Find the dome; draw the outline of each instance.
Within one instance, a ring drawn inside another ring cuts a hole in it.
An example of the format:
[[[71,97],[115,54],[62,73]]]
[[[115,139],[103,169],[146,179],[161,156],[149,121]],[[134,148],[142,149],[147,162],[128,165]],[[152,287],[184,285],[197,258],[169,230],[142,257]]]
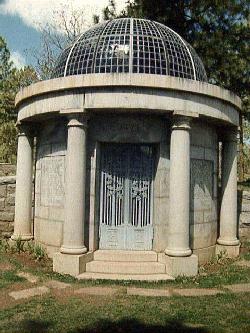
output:
[[[52,78],[73,75],[99,73],[133,73],[167,75],[201,81],[207,81],[207,76],[202,62],[192,47],[179,35],[171,29],[157,22],[142,19],[128,18],[119,18],[96,25],[79,36],[74,43],[65,49],[59,57],[53,73]]]

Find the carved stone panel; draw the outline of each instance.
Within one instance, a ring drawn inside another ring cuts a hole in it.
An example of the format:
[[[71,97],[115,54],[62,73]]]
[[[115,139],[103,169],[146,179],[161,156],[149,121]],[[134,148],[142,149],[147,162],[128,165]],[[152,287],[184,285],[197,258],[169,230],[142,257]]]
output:
[[[191,211],[213,211],[213,205],[214,207],[213,198],[213,162],[211,161],[195,159],[191,159],[191,170],[190,197]]]
[[[56,156],[54,157],[43,157],[41,165],[41,206],[63,207],[64,203],[64,186],[65,180],[64,182],[65,164],[65,156]]]

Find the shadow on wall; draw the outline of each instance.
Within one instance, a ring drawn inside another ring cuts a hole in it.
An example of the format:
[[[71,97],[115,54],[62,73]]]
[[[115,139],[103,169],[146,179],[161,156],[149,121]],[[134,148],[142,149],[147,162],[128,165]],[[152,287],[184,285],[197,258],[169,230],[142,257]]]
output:
[[[125,319],[115,322],[108,320],[101,320],[88,327],[85,328],[67,331],[62,331],[65,333],[117,333],[209,333],[210,331],[204,327],[199,325],[188,325],[179,320],[175,319],[167,321],[165,325],[151,325],[145,324],[135,319]],[[25,320],[19,327],[18,332],[33,333],[44,333],[49,332],[52,328],[53,324],[46,322],[35,320]]]
[[[239,190],[238,188],[237,193],[237,235],[238,239],[240,237],[239,233],[240,223],[240,215],[242,210],[243,198],[243,190]]]

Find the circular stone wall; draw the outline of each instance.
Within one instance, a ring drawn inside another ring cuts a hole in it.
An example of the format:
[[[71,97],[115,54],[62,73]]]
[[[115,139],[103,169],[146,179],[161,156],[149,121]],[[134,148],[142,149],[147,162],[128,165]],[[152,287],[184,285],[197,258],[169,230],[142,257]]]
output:
[[[156,252],[163,252],[167,246],[168,232],[170,154],[171,125],[174,118],[180,116],[189,117],[191,121],[190,182],[190,246],[203,262],[214,256],[218,230],[217,207],[218,146],[220,130],[238,126],[238,112],[241,103],[236,96],[218,87],[194,81],[160,76],[147,75],[119,74],[94,75],[67,77],[37,83],[25,89],[17,96],[16,103],[19,110],[18,121],[27,125],[37,123],[37,148],[35,190],[35,240],[47,246],[50,254],[58,250],[62,244],[65,200],[65,157],[67,153],[67,127],[68,119],[71,115],[88,113],[86,196],[86,208],[84,242],[90,252],[99,248],[98,234],[99,230],[99,181],[100,151],[103,142],[136,143],[145,143],[154,144],[156,151],[156,158],[153,201],[153,227],[154,231],[153,248]]]

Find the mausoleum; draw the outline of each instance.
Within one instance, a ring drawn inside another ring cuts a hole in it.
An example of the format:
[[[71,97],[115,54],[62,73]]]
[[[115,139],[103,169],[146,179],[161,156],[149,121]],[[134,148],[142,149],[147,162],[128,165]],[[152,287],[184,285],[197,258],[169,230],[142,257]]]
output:
[[[42,245],[53,259],[54,271],[84,278],[162,280],[172,276],[197,274],[198,264],[207,262],[221,251],[226,251],[229,256],[236,256],[239,252],[239,242],[237,232],[237,130],[241,105],[240,99],[232,93],[215,85],[209,84],[203,64],[193,48],[174,31],[159,23],[143,19],[121,18],[98,24],[79,36],[60,56],[51,79],[33,84],[19,92],[16,98],[19,134],[18,143],[15,224],[12,239],[33,240]]]

